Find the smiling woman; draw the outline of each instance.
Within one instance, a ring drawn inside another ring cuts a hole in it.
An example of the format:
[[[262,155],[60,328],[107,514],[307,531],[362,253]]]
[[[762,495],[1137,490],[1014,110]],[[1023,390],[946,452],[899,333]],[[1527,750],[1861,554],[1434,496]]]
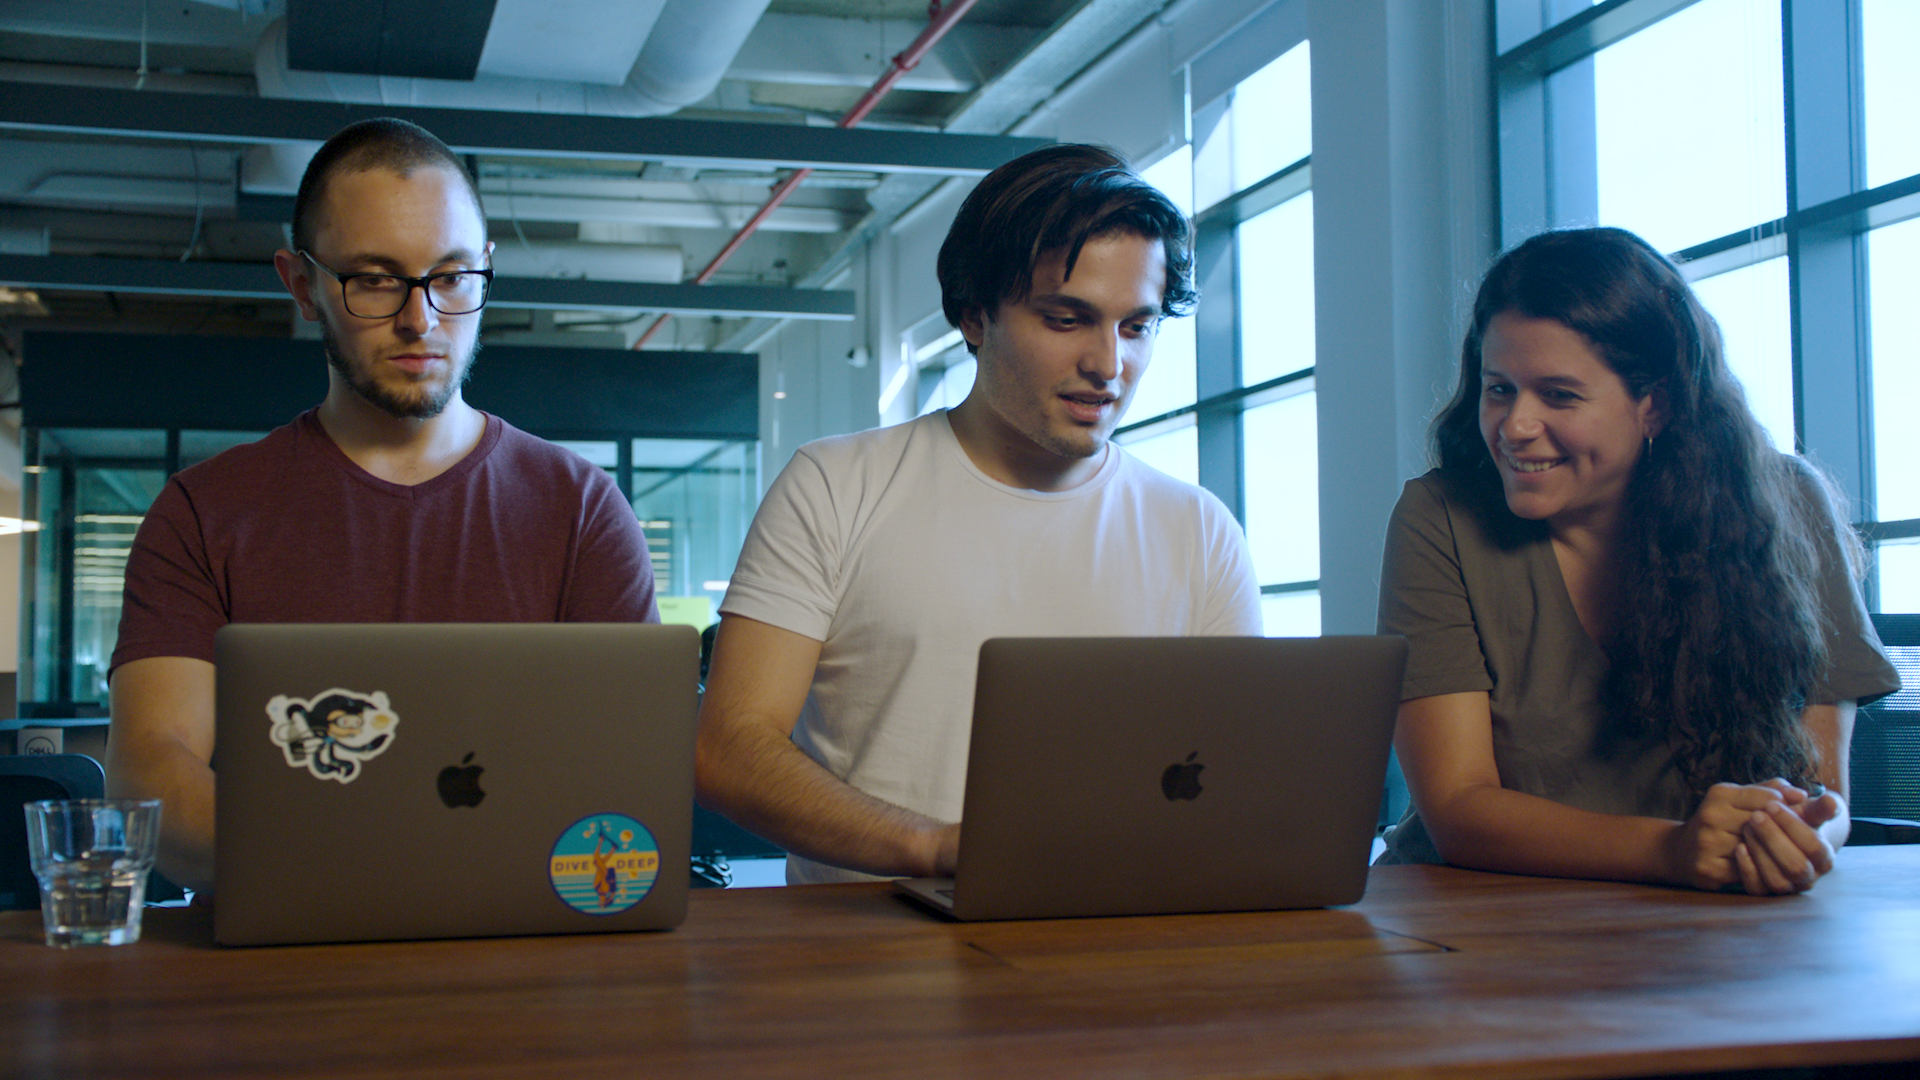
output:
[[[1651,881],[1763,893],[1800,892],[1828,870],[1847,834],[1846,763],[1853,706],[1899,687],[1867,620],[1856,584],[1858,547],[1813,467],[1772,449],[1725,365],[1718,331],[1671,263],[1637,237],[1614,228],[1544,233],[1503,256],[1481,284],[1455,395],[1432,431],[1438,468],[1408,484],[1389,529],[1380,614],[1381,632],[1406,635],[1411,646],[1397,741],[1415,806],[1389,837],[1389,861],[1445,861],[1495,870]]]
[[[1479,420],[1481,433],[1502,482],[1509,508],[1521,518],[1548,521],[1557,537],[1575,532],[1612,533],[1634,468],[1663,422],[1665,389],[1657,386],[1636,399],[1580,333],[1553,318],[1534,318],[1509,310],[1494,316],[1483,335]]]

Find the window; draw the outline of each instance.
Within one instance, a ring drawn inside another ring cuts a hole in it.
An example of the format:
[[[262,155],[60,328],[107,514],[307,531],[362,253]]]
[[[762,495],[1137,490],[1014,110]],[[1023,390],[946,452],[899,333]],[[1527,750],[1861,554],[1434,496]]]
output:
[[[1746,392],[1749,406],[1779,449],[1790,451],[1795,447],[1790,310],[1790,285],[1787,260],[1782,256],[1692,282],[1696,294],[1721,327],[1726,359]]]
[[[1553,78],[1591,80],[1597,161],[1598,223],[1630,228],[1663,251],[1675,252],[1783,216],[1786,204],[1780,10],[1777,0],[1703,0],[1597,53],[1590,65],[1576,64]]]
[[[1244,446],[1249,478],[1245,493],[1244,516],[1250,552],[1261,579],[1267,632],[1277,636],[1316,636],[1319,632],[1317,585],[1319,570],[1318,474],[1312,463],[1317,462],[1317,427],[1314,395],[1310,389],[1243,412]]]
[[[648,543],[662,621],[705,627],[713,621],[758,501],[758,443],[751,441],[634,438],[625,440],[557,441],[624,482]]]
[[[1920,437],[1907,415],[1920,392],[1919,322],[1910,299],[1920,281],[1920,149],[1920,125],[1911,106],[1920,84],[1912,56],[1920,41],[1920,7],[1905,0],[1498,0],[1501,213],[1506,247],[1544,228],[1602,223],[1632,229],[1674,257],[1722,328],[1730,364],[1777,447],[1804,452],[1836,478],[1877,558],[1867,595],[1877,611],[1920,611]]]
[[[1249,385],[1312,368],[1315,357],[1312,192],[1306,191],[1246,221],[1238,229],[1239,292],[1247,301],[1240,320],[1242,382]]]
[[[1879,611],[1920,613],[1920,428],[1913,419],[1914,404],[1920,401],[1920,310],[1913,301],[1920,286],[1920,220],[1912,219],[1869,232],[1867,239],[1872,363],[1872,415],[1875,518],[1872,527],[1881,537],[1876,560],[1879,577]]]
[[[1920,97],[1920,66],[1913,62],[1914,45],[1920,42],[1920,6],[1909,0],[1861,0],[1866,179],[1868,187],[1878,187],[1920,173],[1920,117],[1912,106]]]
[[[1242,520],[1261,587],[1268,634],[1317,636],[1319,629],[1318,462],[1314,363],[1313,212],[1310,165],[1310,49],[1302,41],[1237,84],[1224,98],[1192,109],[1193,141],[1145,171],[1145,176],[1195,215],[1197,272],[1203,300],[1194,317],[1164,325],[1153,362],[1118,436],[1131,453],[1159,469],[1213,490]]]
[[[1151,466],[1188,483],[1200,484],[1198,430],[1191,408],[1197,400],[1196,318],[1187,317],[1162,321],[1157,331],[1152,360],[1147,372],[1136,387],[1118,439],[1130,453]],[[1193,189],[1193,154],[1185,145],[1142,172],[1143,177],[1167,194],[1184,212],[1192,213]]]
[[[1920,220],[1911,220],[1872,232],[1868,239],[1873,366],[1876,502],[1882,517],[1904,520],[1920,518],[1920,429],[1913,421],[1914,404],[1920,401],[1920,306],[1914,302],[1920,285]]]
[[[656,575],[656,592],[664,597],[687,598],[689,602],[670,606],[692,608],[671,618],[663,601],[662,621],[684,621],[703,627],[714,619],[759,500],[758,442],[636,438],[630,441],[631,463],[630,498],[647,537]]]
[[[882,392],[878,410],[886,423],[960,405],[971,391],[977,367],[960,330],[948,325],[943,312],[935,312],[907,329],[902,336],[902,362]],[[911,405],[904,413],[896,414],[896,409]]]
[[[1192,405],[1196,399],[1196,360],[1195,319],[1189,317],[1162,321],[1158,329],[1152,359],[1146,375],[1136,388],[1125,420],[1131,421],[1162,415]],[[1190,147],[1183,147],[1141,172],[1143,177],[1169,196],[1174,203],[1190,215],[1193,208],[1193,159]],[[1190,482],[1198,482],[1193,476],[1181,476]]]
[[[167,478],[169,432],[152,430],[96,429],[30,429],[25,444],[31,487],[22,514],[40,522],[38,531],[24,534],[22,590],[23,628],[18,694],[24,703],[53,703],[28,712],[42,716],[102,715],[107,699],[107,674],[117,636],[126,561],[136,529]]]

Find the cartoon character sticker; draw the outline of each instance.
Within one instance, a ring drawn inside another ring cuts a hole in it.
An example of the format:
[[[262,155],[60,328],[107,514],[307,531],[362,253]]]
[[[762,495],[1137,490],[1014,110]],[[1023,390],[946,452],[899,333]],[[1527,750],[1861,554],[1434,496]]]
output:
[[[283,750],[289,767],[307,769],[315,778],[350,783],[359,776],[362,763],[381,754],[392,745],[399,720],[383,691],[362,694],[334,687],[307,701],[278,694],[267,703],[266,710],[272,722],[271,741]]]
[[[618,813],[600,813],[583,818],[566,828],[552,848],[549,877],[559,898],[576,910],[593,915],[612,915],[631,907],[650,893],[659,871],[659,851],[651,832],[633,818]]]

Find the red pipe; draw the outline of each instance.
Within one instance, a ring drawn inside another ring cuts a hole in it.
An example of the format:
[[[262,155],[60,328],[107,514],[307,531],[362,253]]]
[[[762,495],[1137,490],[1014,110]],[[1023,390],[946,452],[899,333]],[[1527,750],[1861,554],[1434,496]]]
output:
[[[893,58],[888,69],[836,123],[841,129],[852,128],[864,120],[905,74],[914,68],[974,4],[977,0],[952,0],[943,8],[938,0],[931,0],[929,7],[929,24],[907,48]],[[717,272],[805,180],[814,170],[808,167],[796,170],[775,187],[767,201],[693,280],[696,285],[706,285]],[[635,342],[631,349],[640,351],[671,318],[671,313],[663,313]]]
[[[881,99],[890,93],[899,79],[918,64],[931,49],[960,19],[974,4],[976,0],[954,0],[943,9],[938,0],[929,3],[929,25],[906,50],[894,57],[889,69],[838,122],[838,127],[849,128],[864,120]]]

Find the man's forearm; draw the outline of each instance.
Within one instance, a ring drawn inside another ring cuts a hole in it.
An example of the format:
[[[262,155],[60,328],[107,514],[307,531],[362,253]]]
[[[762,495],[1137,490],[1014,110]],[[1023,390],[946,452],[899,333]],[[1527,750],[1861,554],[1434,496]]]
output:
[[[129,661],[114,670],[110,687],[112,720],[107,751],[107,787],[110,794],[163,800],[158,866],[161,873],[180,885],[203,892],[214,885],[214,776],[210,765],[214,744],[215,669],[211,663],[191,657],[161,656]]]
[[[114,797],[162,799],[162,826],[157,865],[158,871],[177,884],[201,892],[211,891],[214,881],[214,776],[211,768],[179,744],[154,743],[123,745],[117,739],[108,748],[107,793]]]
[[[951,874],[957,826],[911,811],[857,790],[825,770],[787,739],[767,739],[763,730],[739,732],[727,739],[713,735],[703,724],[696,769],[700,802],[788,851],[814,861],[881,876],[938,876]]]

